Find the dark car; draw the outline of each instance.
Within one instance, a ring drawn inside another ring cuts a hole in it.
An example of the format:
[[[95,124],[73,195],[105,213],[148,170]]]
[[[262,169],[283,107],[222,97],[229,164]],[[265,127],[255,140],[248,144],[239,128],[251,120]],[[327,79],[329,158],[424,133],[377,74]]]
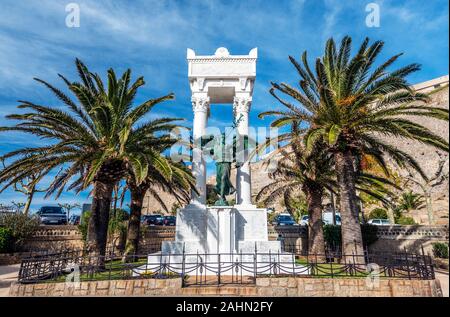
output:
[[[142,220],[142,224],[147,225],[163,225],[164,216],[157,214],[153,214],[155,215],[147,215],[143,216]]]
[[[176,217],[174,216],[165,216],[163,221],[163,225],[166,226],[175,226],[176,224]]]
[[[56,206],[42,206],[37,213],[39,217],[42,224],[49,225],[63,225],[67,224],[67,216],[63,209],[63,208]]]
[[[277,215],[274,220],[273,223],[275,226],[288,226],[297,225],[297,224],[291,215],[287,214],[279,214],[281,215]]]

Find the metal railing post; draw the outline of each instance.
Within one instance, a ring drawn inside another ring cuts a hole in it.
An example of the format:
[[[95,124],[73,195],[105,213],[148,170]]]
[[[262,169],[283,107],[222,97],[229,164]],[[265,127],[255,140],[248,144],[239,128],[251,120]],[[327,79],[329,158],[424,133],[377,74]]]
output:
[[[405,254],[405,258],[407,267],[408,279],[411,279],[410,265],[409,264],[408,254],[406,250],[406,247],[404,250]]]
[[[222,284],[221,283],[221,255],[219,252],[218,257],[218,285]]]

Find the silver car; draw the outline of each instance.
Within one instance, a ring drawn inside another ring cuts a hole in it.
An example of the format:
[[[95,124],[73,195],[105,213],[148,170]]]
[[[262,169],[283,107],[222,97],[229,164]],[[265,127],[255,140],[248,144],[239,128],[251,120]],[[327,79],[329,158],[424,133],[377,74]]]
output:
[[[392,225],[388,219],[371,219],[366,223],[373,225],[381,226],[385,226],[385,225],[387,226]]]

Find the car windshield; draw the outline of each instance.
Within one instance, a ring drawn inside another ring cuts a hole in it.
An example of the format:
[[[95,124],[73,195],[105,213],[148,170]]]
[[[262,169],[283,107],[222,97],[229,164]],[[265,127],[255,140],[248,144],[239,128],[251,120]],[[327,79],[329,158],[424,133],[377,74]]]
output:
[[[293,220],[291,216],[283,215],[284,216],[279,216],[279,221],[293,221]]]
[[[64,212],[61,207],[43,207],[40,209],[40,213],[43,214],[64,214]]]
[[[336,215],[336,221],[340,221],[339,222],[341,221],[341,217],[338,215]]]

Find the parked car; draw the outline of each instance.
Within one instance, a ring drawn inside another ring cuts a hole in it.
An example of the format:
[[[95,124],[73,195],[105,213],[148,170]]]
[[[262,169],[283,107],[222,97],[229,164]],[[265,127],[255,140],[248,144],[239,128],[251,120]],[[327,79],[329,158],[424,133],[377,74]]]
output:
[[[301,224],[303,226],[308,225],[309,217],[308,215],[305,215],[301,217],[300,222],[300,226]]]
[[[158,214],[154,214],[152,215],[144,215],[142,218],[142,224],[151,226],[152,225],[163,225],[164,216]]]
[[[327,225],[332,225],[333,223],[333,213],[331,212],[323,212],[322,215],[322,221]],[[339,212],[335,212],[335,224],[337,225],[341,225],[341,216]]]
[[[72,215],[69,219],[68,223],[72,225],[79,225],[80,223],[80,218],[82,218],[78,215]]]
[[[166,226],[175,226],[176,224],[176,217],[174,216],[165,216],[163,220],[163,225]]]
[[[371,219],[366,223],[373,225],[383,226],[384,225],[391,225],[390,221],[387,219]]]
[[[68,220],[67,221],[67,216],[62,207],[56,206],[43,206],[38,210],[37,214],[39,217],[42,224],[49,225],[63,225],[67,224]]]
[[[278,215],[274,218],[273,225],[278,226],[287,226],[298,225],[290,214],[283,213]]]
[[[332,222],[333,217],[332,216],[332,212],[326,212],[322,213],[322,220],[324,224],[330,225],[334,224]],[[307,215],[303,215],[300,221],[300,225],[308,225],[309,221],[309,216]],[[339,213],[335,213],[336,226],[337,225],[341,225],[341,217]]]

